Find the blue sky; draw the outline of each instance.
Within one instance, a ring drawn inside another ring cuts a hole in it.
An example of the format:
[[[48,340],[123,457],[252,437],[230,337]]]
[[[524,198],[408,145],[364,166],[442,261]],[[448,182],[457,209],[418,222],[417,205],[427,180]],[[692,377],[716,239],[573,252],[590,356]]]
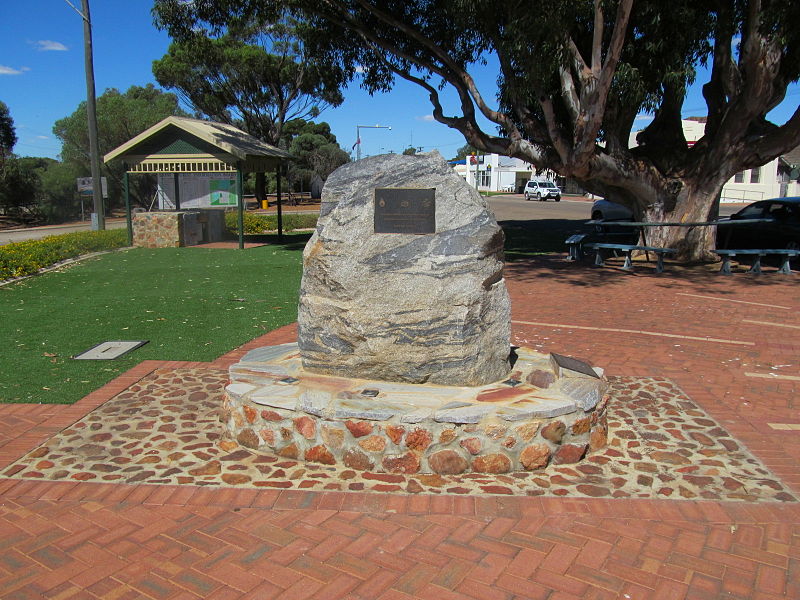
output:
[[[61,146],[51,131],[55,121],[71,114],[86,96],[83,50],[83,31],[81,17],[63,0],[29,0],[25,2],[0,0],[0,19],[5,33],[0,38],[0,99],[9,106],[19,140],[14,150],[18,155],[57,157]],[[392,129],[361,129],[362,156],[392,151],[399,152],[410,145],[428,150],[437,149],[449,159],[465,142],[460,134],[432,120],[430,104],[423,89],[399,81],[392,93],[371,96],[353,84],[346,91],[343,106],[323,112],[319,119],[329,122],[341,146],[349,151],[356,141],[356,125],[389,125]],[[97,95],[109,88],[126,89],[132,85],[156,84],[151,71],[152,61],[164,55],[170,39],[152,25],[150,0],[92,0],[94,63]],[[786,101],[770,115],[778,123],[783,123],[798,105],[800,91],[793,85]],[[491,64],[477,72],[476,78],[489,99],[493,97],[494,76]],[[704,104],[697,88],[687,99],[683,116],[706,114]],[[70,0],[77,6],[81,0]]]

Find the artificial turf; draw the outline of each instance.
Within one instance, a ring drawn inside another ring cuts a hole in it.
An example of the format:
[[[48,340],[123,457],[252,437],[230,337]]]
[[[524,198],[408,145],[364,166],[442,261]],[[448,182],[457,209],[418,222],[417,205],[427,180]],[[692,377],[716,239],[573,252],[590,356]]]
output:
[[[72,403],[146,359],[194,361],[210,361],[265,332],[296,321],[302,244],[296,244],[272,245],[244,250],[189,248],[159,249],[130,249],[88,259],[58,271],[0,287],[0,340],[0,402]],[[149,340],[148,344],[114,361],[83,361],[70,358],[99,343],[111,340]]]

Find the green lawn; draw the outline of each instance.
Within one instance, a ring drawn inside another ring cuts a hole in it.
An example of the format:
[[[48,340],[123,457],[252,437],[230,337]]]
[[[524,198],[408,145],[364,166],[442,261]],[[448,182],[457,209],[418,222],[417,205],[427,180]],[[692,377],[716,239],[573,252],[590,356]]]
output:
[[[72,403],[145,359],[210,361],[263,333],[295,321],[301,266],[301,251],[307,235],[294,244],[265,246],[242,251],[184,248],[151,250],[138,248],[92,258],[65,269],[0,287],[0,328],[4,347],[0,353],[0,402]],[[150,340],[147,345],[113,361],[75,361],[72,356],[106,340]]]

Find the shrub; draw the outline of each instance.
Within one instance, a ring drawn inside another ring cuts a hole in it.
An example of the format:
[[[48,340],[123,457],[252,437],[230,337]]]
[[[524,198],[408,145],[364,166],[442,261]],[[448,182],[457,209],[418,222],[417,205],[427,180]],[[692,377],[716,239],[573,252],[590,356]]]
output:
[[[87,231],[51,236],[36,240],[28,240],[0,246],[0,281],[31,274],[65,259],[93,252],[123,247],[127,246],[127,233],[125,229],[99,231]]]
[[[244,212],[244,235],[256,235],[277,230],[277,215],[269,215]],[[315,228],[319,216],[315,213],[291,213],[282,215],[283,231],[291,231],[297,229],[306,229]],[[225,214],[226,227],[232,234],[238,234],[238,212],[232,211]]]

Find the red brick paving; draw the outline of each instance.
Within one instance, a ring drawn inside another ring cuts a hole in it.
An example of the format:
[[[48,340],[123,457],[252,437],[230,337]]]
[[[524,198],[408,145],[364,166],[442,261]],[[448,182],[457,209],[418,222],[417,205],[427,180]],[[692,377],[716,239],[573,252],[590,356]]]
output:
[[[424,496],[105,484],[0,479],[0,595],[4,598],[273,598],[358,599],[457,598],[483,600],[522,598],[573,599],[800,598],[800,504],[696,501]],[[798,380],[753,378],[744,373],[772,373],[800,377],[800,316],[796,278],[768,274],[725,277],[700,269],[655,274],[646,266],[629,275],[612,267],[597,269],[544,257],[508,267],[516,343],[587,359],[613,375],[668,376],[763,461],[795,493],[800,492],[800,431],[774,430],[768,423],[798,423]],[[147,361],[72,406],[0,405],[0,466],[5,466],[159,366],[200,366]],[[225,368],[252,347],[294,341],[295,327],[287,327],[262,337],[213,363]]]

